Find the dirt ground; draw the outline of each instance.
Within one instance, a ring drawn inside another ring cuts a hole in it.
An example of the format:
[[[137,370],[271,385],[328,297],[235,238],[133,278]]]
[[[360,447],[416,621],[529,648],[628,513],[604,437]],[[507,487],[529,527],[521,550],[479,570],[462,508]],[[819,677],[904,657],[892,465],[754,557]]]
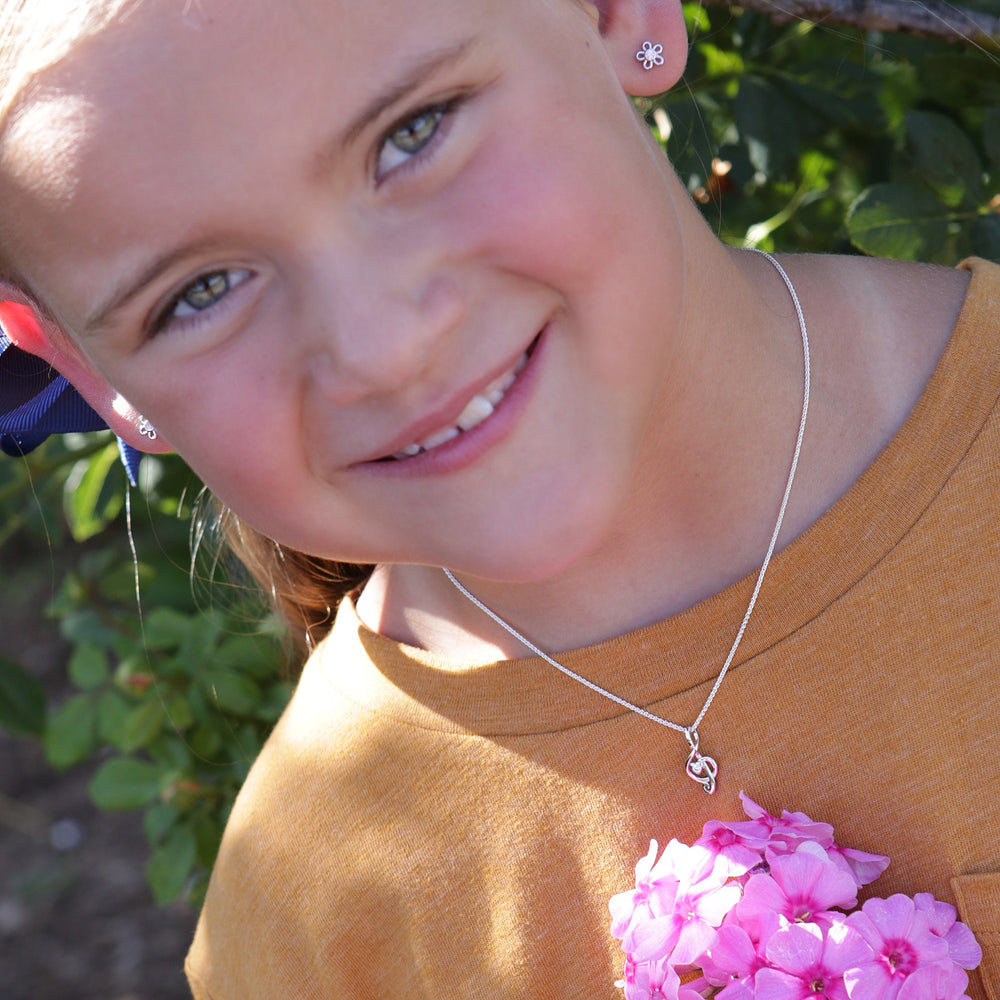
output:
[[[185,905],[156,908],[143,876],[147,848],[138,814],[101,814],[89,801],[86,787],[95,765],[84,765],[59,774],[48,765],[38,745],[0,733],[0,999],[5,1000],[191,1000],[181,967],[197,916]],[[66,649],[41,611],[54,589],[55,568],[29,568],[17,555],[6,550],[0,553],[0,654],[15,659],[45,682],[52,704],[66,696],[65,667]]]

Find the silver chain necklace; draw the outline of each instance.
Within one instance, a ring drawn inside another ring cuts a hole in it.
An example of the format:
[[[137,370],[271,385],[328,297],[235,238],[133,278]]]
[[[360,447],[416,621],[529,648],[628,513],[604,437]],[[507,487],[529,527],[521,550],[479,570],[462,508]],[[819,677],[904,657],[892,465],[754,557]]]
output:
[[[698,715],[688,727],[663,718],[609,691],[563,665],[534,644],[476,597],[444,566],[443,571],[454,586],[470,601],[528,649],[567,676],[607,699],[651,721],[680,733],[685,737],[689,750],[684,771],[710,795],[715,791],[719,769],[716,759],[700,752],[698,728],[713,702],[739,647],[754,608],[779,535],[796,472],[807,420],[811,376],[808,334],[802,309],[795,289],[785,270],[775,258],[765,251],[755,250],[771,263],[784,281],[793,302],[801,334],[804,364],[803,400],[797,438],[784,492],[774,528],[747,608],[732,646]]]

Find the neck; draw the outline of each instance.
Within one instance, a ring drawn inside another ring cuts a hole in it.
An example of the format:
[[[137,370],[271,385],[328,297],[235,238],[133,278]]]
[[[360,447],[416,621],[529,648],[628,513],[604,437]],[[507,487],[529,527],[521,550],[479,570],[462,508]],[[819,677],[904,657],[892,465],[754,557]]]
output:
[[[759,569],[774,526],[794,448],[802,399],[802,344],[791,298],[778,273],[761,256],[723,247],[702,225],[689,222],[684,227],[687,268],[680,336],[637,462],[635,479],[608,531],[585,557],[540,579],[511,583],[457,574],[477,597],[550,654],[585,645],[670,617]],[[812,346],[813,380],[809,427],[777,550],[802,533],[851,487],[903,424],[932,373],[959,313],[969,277],[962,272],[856,258],[798,257],[783,261],[801,300]],[[401,641],[467,660],[524,656],[524,648],[455,590],[438,567],[391,565],[378,568],[358,610],[368,626]]]
[[[552,653],[586,644],[657,621],[694,604],[758,568],[765,556],[788,474],[802,406],[802,343],[794,307],[780,276],[765,258],[722,249],[711,282],[700,275],[688,276],[687,297],[690,302],[711,302],[717,286],[732,291],[732,315],[720,320],[718,311],[699,310],[682,324],[684,332],[650,424],[633,487],[613,527],[586,558],[543,580],[514,584],[464,577],[471,590],[524,633]],[[423,647],[476,658],[525,655],[524,647],[458,594],[437,567],[380,566],[358,607],[367,624],[392,637]],[[703,370],[704,377],[690,378],[693,370]]]

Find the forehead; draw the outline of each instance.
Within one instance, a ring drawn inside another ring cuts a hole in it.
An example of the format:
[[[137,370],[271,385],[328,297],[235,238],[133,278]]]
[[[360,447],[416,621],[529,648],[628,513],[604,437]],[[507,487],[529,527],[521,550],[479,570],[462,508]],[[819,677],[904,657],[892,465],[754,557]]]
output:
[[[486,22],[515,18],[514,11],[540,0],[284,0],[144,0],[97,32],[85,38],[29,88],[0,141],[0,211],[9,222],[2,251],[9,256],[13,246],[37,289],[45,291],[46,273],[67,247],[119,244],[141,252],[153,226],[159,240],[191,236],[173,232],[174,216],[151,214],[169,185],[181,220],[185,199],[215,182],[220,185],[216,204],[237,203],[239,179],[251,157],[255,168],[278,150],[292,154],[319,139],[318,130],[333,134],[391,78],[408,55],[452,46],[476,33]],[[69,278],[78,290],[94,287],[94,276],[83,268]]]

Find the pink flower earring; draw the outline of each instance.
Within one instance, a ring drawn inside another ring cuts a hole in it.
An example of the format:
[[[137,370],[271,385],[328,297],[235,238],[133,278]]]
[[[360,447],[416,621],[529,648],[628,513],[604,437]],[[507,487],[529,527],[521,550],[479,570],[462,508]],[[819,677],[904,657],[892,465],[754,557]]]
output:
[[[642,47],[640,51],[636,53],[636,59],[643,63],[644,70],[650,70],[657,66],[664,65],[663,48],[662,44],[655,44],[647,40],[642,43]]]

